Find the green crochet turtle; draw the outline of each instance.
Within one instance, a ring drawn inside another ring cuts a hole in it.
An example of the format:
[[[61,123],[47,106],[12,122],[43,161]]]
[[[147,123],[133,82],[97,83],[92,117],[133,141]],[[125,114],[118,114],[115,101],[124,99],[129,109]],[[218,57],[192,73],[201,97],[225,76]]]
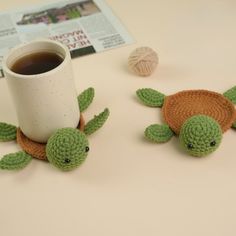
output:
[[[236,102],[236,86],[222,94],[206,90],[185,90],[169,96],[167,96],[151,88],[145,88],[137,90],[136,93],[139,99],[146,105],[152,107],[162,107],[162,114],[165,121],[164,125],[155,124],[148,126],[145,131],[145,137],[150,140],[157,143],[163,143],[169,141],[173,135],[178,135],[180,139],[180,142],[183,147],[190,155],[199,157],[207,155],[216,150],[220,145],[223,133],[231,127],[236,129],[236,111],[234,105]]]
[[[22,147],[24,151],[8,154],[2,157],[0,161],[0,169],[15,170],[24,168],[32,159],[32,157],[49,161],[51,163],[56,167],[64,171],[68,171],[76,168],[86,159],[89,149],[89,144],[87,136],[93,133],[103,125],[109,116],[109,111],[107,108],[102,112],[96,116],[86,124],[83,124],[83,119],[80,129],[68,128],[62,128],[57,130],[48,140],[47,144],[36,143],[28,139],[16,126],[4,123],[0,123],[0,141],[6,141],[17,140],[18,144]],[[94,88],[89,88],[82,92],[78,97],[78,101],[81,113],[91,104],[94,97]]]

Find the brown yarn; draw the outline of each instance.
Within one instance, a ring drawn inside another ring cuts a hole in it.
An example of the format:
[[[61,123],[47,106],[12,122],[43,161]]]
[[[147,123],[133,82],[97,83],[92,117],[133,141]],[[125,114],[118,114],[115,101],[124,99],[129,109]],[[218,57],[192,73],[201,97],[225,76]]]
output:
[[[165,120],[172,130],[178,135],[183,124],[186,120],[194,115],[202,114],[203,115],[207,115],[213,118],[218,122],[221,127],[223,132],[229,129],[232,125],[236,118],[236,111],[233,104],[226,98],[222,95],[218,93],[210,91],[204,90],[185,90],[187,91],[182,91],[170,96],[166,97],[162,108],[162,112]]]
[[[25,152],[38,159],[43,160],[47,160],[46,153],[46,143],[39,143],[31,140],[23,134],[23,133],[19,127],[17,130],[17,142]],[[85,122],[83,117],[81,113],[80,117],[80,121],[79,124],[77,128],[82,131],[83,131],[85,126]]]

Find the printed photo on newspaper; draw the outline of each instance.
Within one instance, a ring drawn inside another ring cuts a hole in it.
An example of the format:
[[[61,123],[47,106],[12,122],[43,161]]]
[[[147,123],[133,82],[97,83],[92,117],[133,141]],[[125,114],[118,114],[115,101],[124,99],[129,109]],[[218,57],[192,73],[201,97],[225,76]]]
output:
[[[59,41],[67,46],[71,53],[72,58],[94,53],[132,43],[133,39],[125,28],[103,0],[62,0],[56,2],[5,12],[0,12],[0,78],[4,77],[1,65],[4,54],[11,48],[22,42],[25,42],[40,38],[48,38]]]

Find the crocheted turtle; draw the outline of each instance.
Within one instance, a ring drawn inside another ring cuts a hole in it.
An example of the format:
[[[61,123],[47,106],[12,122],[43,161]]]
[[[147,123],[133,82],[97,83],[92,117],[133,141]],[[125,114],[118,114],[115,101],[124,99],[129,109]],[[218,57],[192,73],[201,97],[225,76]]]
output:
[[[58,168],[64,171],[68,171],[77,167],[86,159],[89,149],[89,145],[87,136],[93,133],[103,125],[109,116],[109,111],[107,108],[102,112],[96,116],[86,124],[84,122],[82,114],[81,114],[80,123],[77,129],[71,128],[63,128],[59,129],[49,138],[47,143],[45,144],[35,142],[27,138],[20,129],[13,125],[0,122],[0,141],[7,141],[16,140],[23,150],[15,153],[8,154],[2,157],[0,161],[0,169],[15,170],[24,168],[32,159],[32,157],[39,159],[48,161]],[[94,88],[89,88],[82,92],[78,97],[79,108],[82,113],[91,103],[94,97]]]
[[[148,126],[145,131],[145,137],[154,142],[161,143],[168,142],[174,134],[179,136],[181,145],[190,155],[200,157],[211,153],[219,147],[222,138],[222,134],[231,127],[236,129],[236,111],[234,105],[236,102],[236,86],[222,94],[206,90],[185,90],[169,96],[167,96],[157,91],[150,88],[145,88],[137,90],[137,97],[146,105],[152,107],[162,107],[162,112],[165,122],[163,125],[155,124]]]

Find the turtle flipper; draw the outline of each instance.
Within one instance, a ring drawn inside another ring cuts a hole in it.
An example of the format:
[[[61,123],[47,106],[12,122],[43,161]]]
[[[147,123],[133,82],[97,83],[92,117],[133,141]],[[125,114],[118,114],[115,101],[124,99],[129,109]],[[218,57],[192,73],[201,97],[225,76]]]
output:
[[[165,95],[153,89],[149,88],[144,88],[142,89],[138,89],[136,92],[137,95],[140,100],[146,105],[152,107],[162,107],[163,103],[164,103]]]
[[[154,142],[161,143],[163,143],[169,141],[174,135],[173,131],[172,131],[168,125],[164,124],[165,125],[154,124],[149,126],[148,126],[145,131],[145,137],[150,140]]]
[[[103,125],[107,119],[109,115],[109,111],[106,107],[106,109],[98,115],[96,116],[85,125],[84,132],[87,135],[89,135],[93,133],[103,126]]]
[[[236,86],[233,87],[225,92],[225,93],[222,94],[227,98],[234,104],[236,104]]]
[[[226,93],[223,93],[224,96],[229,99],[232,103],[236,105],[236,86],[233,87],[225,92]],[[232,125],[232,128],[236,129],[236,119]]]
[[[15,140],[16,138],[17,127],[13,125],[1,122],[0,123],[0,141],[8,141]]]
[[[7,154],[8,155],[4,155],[0,161],[0,169],[11,170],[16,170],[23,169],[32,159],[32,157],[30,155],[23,151],[19,151],[19,152]]]
[[[236,129],[236,121],[232,124],[232,128]]]
[[[77,97],[79,105],[80,111],[81,112],[82,112],[87,109],[90,104],[92,103],[94,96],[94,88],[91,87],[85,90]]]

